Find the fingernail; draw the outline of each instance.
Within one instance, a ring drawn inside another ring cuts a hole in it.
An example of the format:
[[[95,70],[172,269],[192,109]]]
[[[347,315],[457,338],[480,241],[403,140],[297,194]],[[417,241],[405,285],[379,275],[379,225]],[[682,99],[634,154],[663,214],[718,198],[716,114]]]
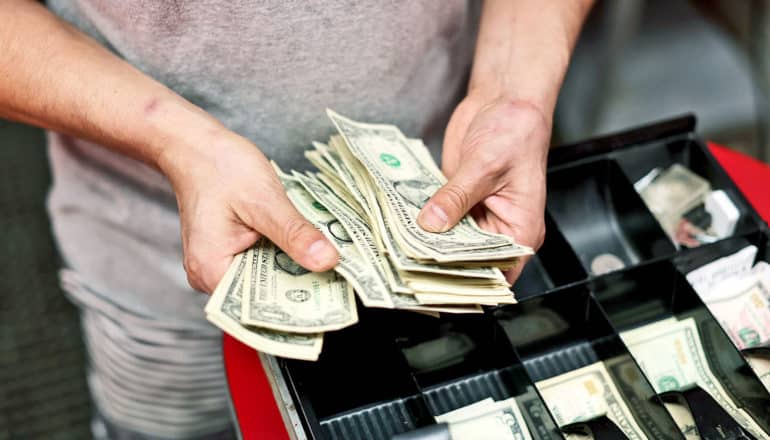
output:
[[[336,249],[327,241],[322,239],[316,241],[309,246],[308,251],[309,258],[319,267],[327,267],[331,263],[336,263],[337,257]]]
[[[448,217],[442,208],[434,204],[429,204],[426,208],[422,210],[417,220],[424,229],[430,232],[445,232],[448,228]]]

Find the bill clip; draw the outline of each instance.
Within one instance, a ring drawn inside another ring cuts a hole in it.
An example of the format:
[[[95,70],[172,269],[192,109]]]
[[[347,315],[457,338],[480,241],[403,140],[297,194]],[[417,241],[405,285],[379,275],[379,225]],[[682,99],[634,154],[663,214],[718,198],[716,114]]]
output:
[[[758,357],[770,358],[770,344],[766,343],[750,347],[747,347],[741,350],[742,355],[760,356]]]
[[[605,415],[585,421],[565,425],[560,428],[565,434],[580,434],[592,436],[595,440],[627,440],[628,438],[618,426]]]
[[[664,392],[659,395],[664,402],[683,404],[687,406],[693,417],[698,433],[703,440],[757,440],[746,431],[705,391],[697,386],[685,390]]]

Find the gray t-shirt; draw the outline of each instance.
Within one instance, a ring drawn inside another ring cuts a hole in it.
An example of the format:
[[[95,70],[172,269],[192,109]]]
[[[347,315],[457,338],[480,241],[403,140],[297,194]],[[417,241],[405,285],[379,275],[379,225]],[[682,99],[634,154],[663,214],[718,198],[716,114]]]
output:
[[[470,0],[353,0],[175,1],[151,0],[48,0],[49,6],[56,14],[80,28],[127,61],[219,119],[227,127],[251,140],[284,168],[307,167],[302,155],[313,140],[325,140],[333,130],[323,111],[327,106],[359,120],[395,123],[409,136],[424,138],[434,148],[439,145],[448,117],[464,91],[473,51],[478,19],[478,4]],[[171,188],[164,177],[145,165],[88,142],[50,132],[49,147],[54,183],[49,199],[49,209],[59,247],[68,265],[91,287],[123,307],[140,314],[196,327],[203,322],[201,308],[207,298],[190,290],[183,271],[177,209]]]

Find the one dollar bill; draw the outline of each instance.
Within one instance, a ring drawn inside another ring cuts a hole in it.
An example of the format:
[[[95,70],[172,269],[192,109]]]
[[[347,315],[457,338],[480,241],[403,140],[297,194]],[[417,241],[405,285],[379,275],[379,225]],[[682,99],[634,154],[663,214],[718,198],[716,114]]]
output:
[[[254,250],[250,250],[245,253],[236,255],[227,272],[216,288],[205,308],[207,319],[243,343],[257,350],[276,356],[307,360],[316,360],[321,351],[323,339],[322,334],[303,334],[275,331],[253,326],[243,325],[240,320],[242,307],[241,302],[241,291],[248,255]]]
[[[309,271],[298,264],[271,242],[263,238],[250,254],[251,258],[247,260],[246,274],[242,288],[242,323],[269,329],[297,333],[315,333],[338,330],[356,323],[358,319],[353,289],[343,278],[333,271],[318,273]]]

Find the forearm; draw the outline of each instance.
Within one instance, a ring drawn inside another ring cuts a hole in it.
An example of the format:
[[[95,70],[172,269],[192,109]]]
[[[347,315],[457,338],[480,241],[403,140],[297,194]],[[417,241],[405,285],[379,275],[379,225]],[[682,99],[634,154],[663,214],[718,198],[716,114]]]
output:
[[[167,148],[184,145],[186,141],[200,138],[219,129],[219,123],[204,112],[107,50],[90,38],[56,17],[38,3],[24,0],[0,2],[0,79],[0,117],[25,122],[97,142],[156,167]]]
[[[568,63],[582,24],[593,0],[484,0],[479,34],[468,93],[477,93],[484,96],[499,97],[533,105],[548,117],[553,110]]]

